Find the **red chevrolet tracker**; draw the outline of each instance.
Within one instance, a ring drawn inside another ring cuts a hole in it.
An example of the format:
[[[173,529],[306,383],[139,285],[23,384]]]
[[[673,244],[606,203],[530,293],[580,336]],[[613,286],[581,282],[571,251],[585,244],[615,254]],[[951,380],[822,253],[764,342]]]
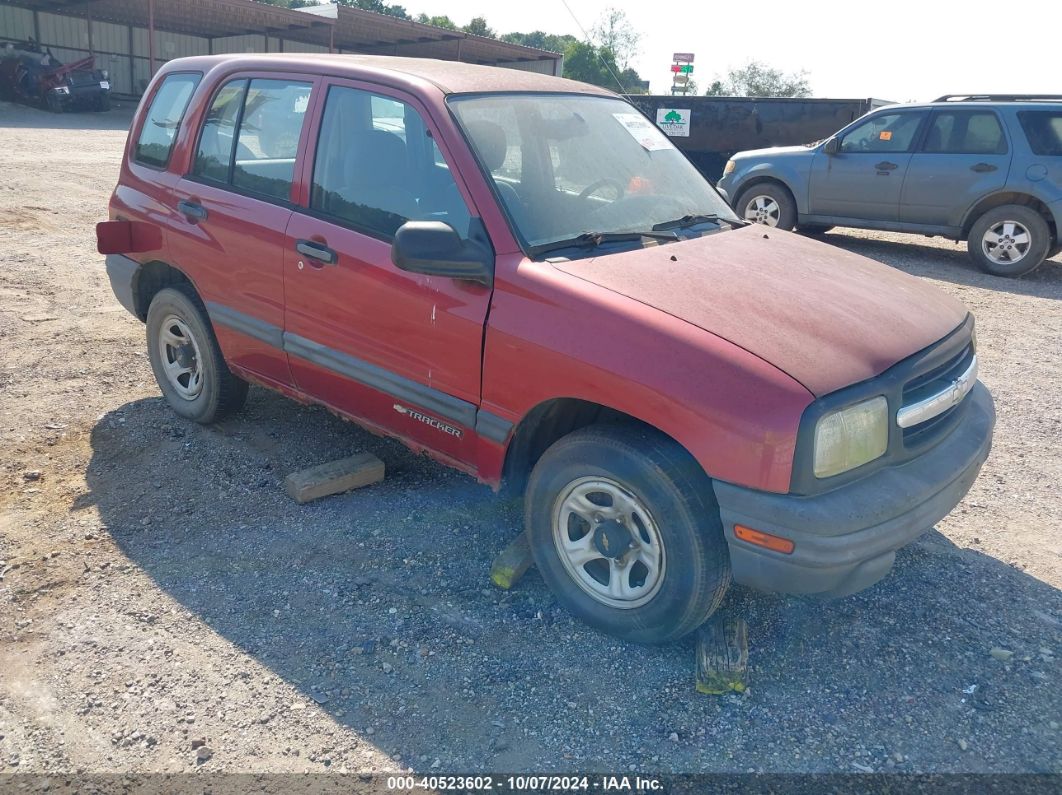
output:
[[[898,549],[929,529],[964,497],[989,453],[994,419],[992,398],[977,379],[974,320],[963,305],[915,278],[803,236],[746,224],[659,130],[623,99],[601,88],[532,73],[431,60],[339,55],[239,55],[174,59],[156,74],[137,112],[99,245],[117,298],[145,324],[150,361],[164,397],[180,416],[205,424],[242,406],[250,382],[322,405],[496,487],[505,482],[524,494],[526,529],[538,568],[563,605],[595,627],[638,642],[665,642],[695,629],[716,608],[730,582],[788,593],[849,594],[887,575]]]

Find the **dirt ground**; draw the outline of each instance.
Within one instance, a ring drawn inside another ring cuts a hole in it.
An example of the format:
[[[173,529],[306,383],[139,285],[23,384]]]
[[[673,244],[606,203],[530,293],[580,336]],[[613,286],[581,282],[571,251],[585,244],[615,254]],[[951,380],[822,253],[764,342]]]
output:
[[[995,450],[966,501],[924,538],[899,554],[894,574],[862,595],[822,603],[732,590],[725,608],[748,617],[752,688],[743,696],[709,697],[694,693],[692,640],[653,649],[626,645],[590,630],[562,613],[533,570],[510,594],[490,588],[489,561],[518,531],[517,513],[484,487],[333,417],[255,388],[242,414],[210,429],[181,421],[163,405],[146,360],[143,326],[120,308],[109,289],[92,230],[116,181],[129,110],[61,116],[0,105],[0,770],[51,772],[260,771],[758,771],[1062,771],[1062,675],[1062,260],[1057,258],[1022,280],[999,280],[976,272],[961,247],[945,241],[882,233],[834,231],[825,240],[918,276],[963,300],[977,316],[982,377],[998,403]],[[290,471],[364,449],[385,459],[389,477],[375,487],[300,507],[284,496],[279,482]]]

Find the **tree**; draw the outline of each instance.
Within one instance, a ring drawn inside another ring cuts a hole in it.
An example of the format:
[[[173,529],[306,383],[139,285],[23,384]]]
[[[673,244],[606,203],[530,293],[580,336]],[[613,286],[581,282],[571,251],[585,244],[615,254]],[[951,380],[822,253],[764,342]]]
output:
[[[630,60],[637,55],[641,37],[632,24],[624,11],[613,7],[607,7],[592,30],[592,36],[599,46],[609,49],[613,53],[615,60],[623,69],[627,68]]]
[[[611,50],[587,42],[574,41],[564,50],[563,76],[570,79],[577,80],[608,88],[614,91],[623,91],[626,87],[618,83],[616,75],[620,72],[616,64],[614,55]]]
[[[482,15],[474,18],[467,24],[461,28],[465,32],[474,35],[492,38],[497,38],[496,32],[488,26],[486,19]]]
[[[788,74],[757,61],[750,61],[743,67],[730,70],[724,79],[716,78],[708,88],[706,95],[711,96],[784,97],[809,97],[812,93],[806,75],[806,71]]]
[[[375,12],[403,19],[412,19],[403,6],[389,4],[380,0],[331,0],[337,4]]]
[[[562,53],[572,44],[579,40],[569,34],[558,35],[546,33],[542,31],[534,31],[529,33],[512,32],[502,35],[501,40],[529,47]]]
[[[455,31],[459,29],[457,25],[447,15],[429,16],[423,13],[417,14],[416,21],[422,24],[426,24]]]

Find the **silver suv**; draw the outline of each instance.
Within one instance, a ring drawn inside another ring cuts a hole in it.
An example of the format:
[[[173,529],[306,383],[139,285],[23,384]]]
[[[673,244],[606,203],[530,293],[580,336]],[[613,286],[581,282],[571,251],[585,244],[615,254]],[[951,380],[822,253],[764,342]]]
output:
[[[726,165],[718,187],[741,217],[771,226],[811,233],[823,232],[837,225],[932,235],[967,241],[969,253],[980,268],[994,275],[1014,277],[1027,273],[1058,252],[1062,227],[1062,96],[1022,95],[946,95],[931,103],[887,106],[867,114],[825,140],[803,146],[770,148],[737,153]]]

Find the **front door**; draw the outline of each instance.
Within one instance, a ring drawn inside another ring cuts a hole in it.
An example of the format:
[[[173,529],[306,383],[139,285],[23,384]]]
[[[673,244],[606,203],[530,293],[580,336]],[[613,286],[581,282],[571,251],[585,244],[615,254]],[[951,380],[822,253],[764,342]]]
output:
[[[170,229],[170,243],[177,266],[197,275],[197,284],[227,361],[273,384],[290,387],[292,380],[282,342],[284,293],[283,274],[284,231],[291,216],[291,194],[297,158],[313,82],[305,79],[257,78],[249,75],[234,78],[217,89],[198,135],[194,159],[188,173],[178,182],[173,196],[180,221]]]
[[[395,230],[409,219],[446,221],[463,236],[468,234],[473,215],[467,192],[449,169],[450,158],[435,126],[412,98],[380,88],[337,79],[328,86],[312,137],[317,148],[305,171],[306,195],[287,225],[284,253],[286,298],[285,345],[296,384],[302,391],[370,425],[397,435],[415,447],[424,447],[459,465],[473,459],[475,414],[479,403],[483,335],[491,290],[476,283],[404,272],[392,265],[390,249]]]
[[[926,115],[924,111],[899,111],[875,114],[840,135],[838,152],[829,155],[820,150],[814,157],[809,192],[809,206],[811,214],[843,217],[866,220],[897,221],[902,187],[918,131]]]
[[[1007,181],[1012,156],[998,116],[990,109],[977,110],[947,109],[934,111],[924,141],[912,157],[902,192],[900,215],[901,220],[919,224],[942,225],[958,225],[964,213],[982,197],[1003,188]]]

